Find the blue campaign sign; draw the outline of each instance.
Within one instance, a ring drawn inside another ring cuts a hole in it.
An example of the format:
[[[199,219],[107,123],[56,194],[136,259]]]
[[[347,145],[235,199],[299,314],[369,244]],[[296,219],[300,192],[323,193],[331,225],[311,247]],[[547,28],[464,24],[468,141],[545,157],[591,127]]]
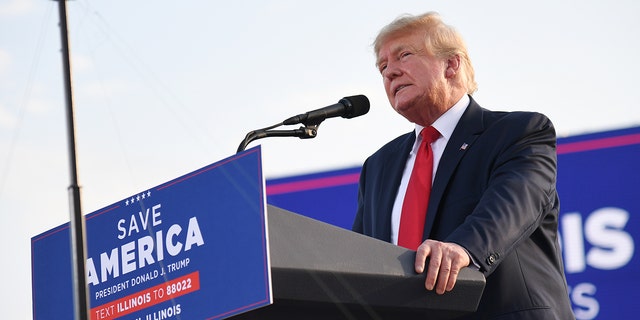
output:
[[[270,304],[272,300],[266,224],[266,211],[260,147],[256,147],[120,201],[86,216],[88,257],[86,264],[90,298],[90,319],[133,319],[150,320],[174,317],[185,319],[215,319],[224,318]],[[32,238],[33,319],[68,319],[73,317],[69,239],[69,226],[66,224]]]
[[[636,277],[640,272],[640,260],[635,254],[637,238],[640,233],[640,208],[638,186],[640,175],[638,168],[640,160],[640,127],[561,139],[558,148],[558,188],[561,204],[560,231],[562,238],[565,268],[576,319],[630,319],[636,317],[637,287],[640,282]]]
[[[634,254],[640,231],[640,193],[637,188],[640,177],[640,127],[631,128],[558,139],[558,189],[561,206],[559,226],[569,292],[576,318],[580,320],[597,319],[627,319],[636,318],[635,304],[638,296],[636,292],[640,281],[636,278],[640,271],[640,259]],[[357,206],[358,179],[360,167],[267,180],[267,200],[270,204],[345,228],[350,230]]]

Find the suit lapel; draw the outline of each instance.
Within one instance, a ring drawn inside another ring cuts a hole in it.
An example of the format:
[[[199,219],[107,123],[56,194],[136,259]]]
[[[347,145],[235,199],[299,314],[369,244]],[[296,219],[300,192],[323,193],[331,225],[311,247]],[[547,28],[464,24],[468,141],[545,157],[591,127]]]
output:
[[[456,168],[463,157],[467,149],[471,147],[479,135],[484,129],[483,122],[483,110],[472,98],[470,103],[466,110],[460,119],[447,145],[441,158],[437,169],[430,196],[429,204],[426,219],[423,240],[429,238],[434,222],[439,211],[439,206],[447,186],[454,173]]]
[[[383,235],[384,240],[391,241],[391,217],[395,200],[409,153],[415,141],[415,132],[404,135],[407,136],[397,147],[392,153],[389,153],[387,159],[385,160],[383,169],[381,172],[382,176],[379,181],[383,182],[376,195],[377,199],[381,199],[380,207],[381,223],[377,223],[377,233]]]

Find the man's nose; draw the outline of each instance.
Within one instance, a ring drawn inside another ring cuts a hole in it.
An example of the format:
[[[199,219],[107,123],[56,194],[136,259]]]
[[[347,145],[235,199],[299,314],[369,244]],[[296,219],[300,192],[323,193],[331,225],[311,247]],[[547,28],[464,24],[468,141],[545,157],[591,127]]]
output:
[[[402,74],[401,70],[398,67],[395,63],[389,63],[386,67],[382,74],[383,74],[383,77],[390,80],[395,78]]]

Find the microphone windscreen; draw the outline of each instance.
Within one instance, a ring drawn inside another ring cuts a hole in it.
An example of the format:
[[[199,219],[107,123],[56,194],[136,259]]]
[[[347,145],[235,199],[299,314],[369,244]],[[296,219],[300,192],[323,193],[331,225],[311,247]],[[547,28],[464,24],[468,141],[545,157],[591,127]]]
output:
[[[358,95],[354,96],[345,97],[339,101],[347,107],[347,110],[342,117],[347,119],[360,116],[365,114],[369,111],[370,107],[370,103],[368,99],[365,95]]]

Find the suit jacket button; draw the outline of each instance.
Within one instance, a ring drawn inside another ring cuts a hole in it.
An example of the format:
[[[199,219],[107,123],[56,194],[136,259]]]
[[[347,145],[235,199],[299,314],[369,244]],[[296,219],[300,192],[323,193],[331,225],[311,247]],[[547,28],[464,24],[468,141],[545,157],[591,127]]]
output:
[[[497,255],[495,254],[491,254],[487,259],[487,263],[490,265],[494,264],[495,263],[497,259]]]

